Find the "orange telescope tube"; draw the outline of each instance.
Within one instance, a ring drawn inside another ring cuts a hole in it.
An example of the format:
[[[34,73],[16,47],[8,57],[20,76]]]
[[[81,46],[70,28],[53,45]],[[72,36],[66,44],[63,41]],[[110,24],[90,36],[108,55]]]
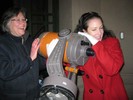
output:
[[[54,39],[58,38],[58,33],[54,32],[46,32],[42,33],[39,37],[40,39],[40,43],[39,54],[41,54],[43,57],[48,58],[46,46],[46,44],[48,44]],[[69,63],[66,53],[66,49],[68,44],[68,42],[67,40],[65,48],[63,61],[67,63]]]

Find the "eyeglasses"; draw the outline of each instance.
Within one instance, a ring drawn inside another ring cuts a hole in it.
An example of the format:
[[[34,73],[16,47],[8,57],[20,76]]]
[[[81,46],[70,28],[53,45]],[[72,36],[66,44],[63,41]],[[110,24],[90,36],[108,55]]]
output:
[[[29,20],[27,19],[11,19],[11,21],[22,22],[27,22]]]

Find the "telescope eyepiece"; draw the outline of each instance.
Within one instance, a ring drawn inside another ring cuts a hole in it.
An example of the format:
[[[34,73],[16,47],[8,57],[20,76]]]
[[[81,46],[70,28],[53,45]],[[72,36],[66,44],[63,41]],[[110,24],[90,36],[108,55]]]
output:
[[[94,56],[95,54],[93,49],[91,48],[87,48],[86,53],[87,56]]]

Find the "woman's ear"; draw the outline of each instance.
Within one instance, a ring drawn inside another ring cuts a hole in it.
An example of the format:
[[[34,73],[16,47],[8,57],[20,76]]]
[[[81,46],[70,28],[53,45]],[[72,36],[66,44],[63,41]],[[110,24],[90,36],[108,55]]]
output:
[[[84,30],[83,28],[83,32],[86,32],[85,28]]]

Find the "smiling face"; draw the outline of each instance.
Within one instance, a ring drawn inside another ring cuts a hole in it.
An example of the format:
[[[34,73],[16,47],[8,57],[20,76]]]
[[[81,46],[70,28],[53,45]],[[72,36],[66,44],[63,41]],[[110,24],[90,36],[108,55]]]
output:
[[[103,36],[104,31],[103,28],[103,24],[101,20],[101,19],[95,17],[93,18],[88,20],[87,25],[88,26],[87,30],[84,30],[84,32],[86,32],[98,40],[101,41]]]
[[[26,23],[27,20],[21,12],[18,14],[18,15],[11,18],[8,24],[8,27],[12,35],[17,36],[15,37],[20,37],[24,35],[25,33],[25,32],[27,25],[27,21]]]

